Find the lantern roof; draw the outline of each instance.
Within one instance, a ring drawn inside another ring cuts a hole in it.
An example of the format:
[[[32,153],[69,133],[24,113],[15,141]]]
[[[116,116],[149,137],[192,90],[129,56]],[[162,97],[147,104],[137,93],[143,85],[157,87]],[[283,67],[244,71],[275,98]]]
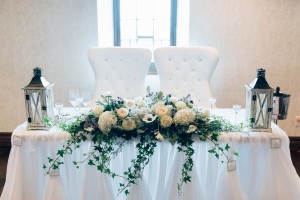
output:
[[[255,80],[251,83],[249,85],[251,88],[256,89],[272,89],[268,83],[265,78],[265,69],[259,68],[261,69],[257,69],[257,76]]]
[[[276,87],[275,93],[272,95],[275,97],[284,97],[282,98],[286,97],[290,97],[292,95],[283,93],[280,92],[280,87]]]
[[[52,84],[47,81],[43,76],[42,78],[42,68],[38,67],[37,67],[33,69],[33,77],[29,84],[24,88],[26,88],[30,87],[39,88],[45,88]]]

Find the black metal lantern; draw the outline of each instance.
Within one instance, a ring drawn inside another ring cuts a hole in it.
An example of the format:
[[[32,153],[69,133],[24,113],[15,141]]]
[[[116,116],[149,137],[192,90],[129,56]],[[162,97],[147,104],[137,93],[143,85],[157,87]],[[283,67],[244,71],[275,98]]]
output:
[[[27,130],[48,130],[49,128],[47,124],[44,119],[47,117],[51,118],[54,116],[53,105],[53,83],[49,83],[42,75],[42,69],[38,67],[33,69],[33,77],[31,81],[27,86],[23,88],[25,97],[25,101],[27,120]]]
[[[276,87],[276,91],[273,95],[273,112],[272,119],[273,117],[273,122],[277,124],[277,120],[283,120],[287,118],[289,104],[290,98],[291,95],[289,94],[281,93],[280,91],[280,87]]]
[[[246,99],[246,118],[250,123],[250,129],[253,131],[257,131],[272,132],[271,127],[272,116],[273,96],[273,88],[269,86],[265,78],[265,69],[257,69],[257,78],[250,84],[245,86],[247,90]]]

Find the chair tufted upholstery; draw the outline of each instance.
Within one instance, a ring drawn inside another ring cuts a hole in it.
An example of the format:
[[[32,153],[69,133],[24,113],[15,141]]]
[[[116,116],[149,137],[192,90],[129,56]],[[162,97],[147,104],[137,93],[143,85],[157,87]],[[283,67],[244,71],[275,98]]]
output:
[[[93,102],[99,100],[101,94],[108,91],[112,92],[112,96],[118,96],[131,98],[138,96],[143,96],[146,92],[144,84],[145,78],[148,72],[149,66],[151,62],[151,52],[149,49],[139,48],[109,47],[111,48],[93,48],[89,49],[88,53],[88,57],[91,65],[94,71],[96,82],[95,91],[93,97]]]
[[[196,102],[199,105],[207,107],[209,106],[208,99],[212,96],[211,92],[210,83],[210,79],[215,69],[219,59],[219,54],[217,49],[210,47],[164,47],[154,50],[154,59],[159,77],[160,77],[160,89],[165,93],[170,93],[174,94],[178,97],[183,97],[189,94]]]

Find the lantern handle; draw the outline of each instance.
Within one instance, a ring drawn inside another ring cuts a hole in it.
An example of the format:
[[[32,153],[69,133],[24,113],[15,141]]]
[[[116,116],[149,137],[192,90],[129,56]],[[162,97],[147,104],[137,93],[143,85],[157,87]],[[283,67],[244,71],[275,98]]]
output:
[[[42,77],[42,68],[38,67],[35,67],[33,70],[33,76],[36,77]]]

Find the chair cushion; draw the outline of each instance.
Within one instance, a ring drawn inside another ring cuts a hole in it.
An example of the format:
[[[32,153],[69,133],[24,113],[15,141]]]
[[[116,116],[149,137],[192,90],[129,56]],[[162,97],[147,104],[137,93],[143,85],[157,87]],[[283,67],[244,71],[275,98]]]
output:
[[[144,84],[145,78],[148,72],[149,67],[151,62],[152,55],[150,50],[145,48],[132,48],[114,47],[109,48],[93,48],[89,49],[88,53],[88,57],[91,65],[94,71],[96,83],[94,95],[94,100],[99,100],[101,94],[108,91],[112,92],[112,95],[115,96],[130,97],[143,96],[146,92]]]
[[[195,101],[197,103],[203,106],[209,106],[208,99],[212,96],[211,92],[210,83],[210,79],[215,69],[218,62],[219,56],[218,50],[214,48],[210,47],[163,47],[155,50],[154,55],[154,59],[157,70],[160,80],[160,89],[165,93],[170,93],[174,94],[179,97],[182,97],[190,94]]]

